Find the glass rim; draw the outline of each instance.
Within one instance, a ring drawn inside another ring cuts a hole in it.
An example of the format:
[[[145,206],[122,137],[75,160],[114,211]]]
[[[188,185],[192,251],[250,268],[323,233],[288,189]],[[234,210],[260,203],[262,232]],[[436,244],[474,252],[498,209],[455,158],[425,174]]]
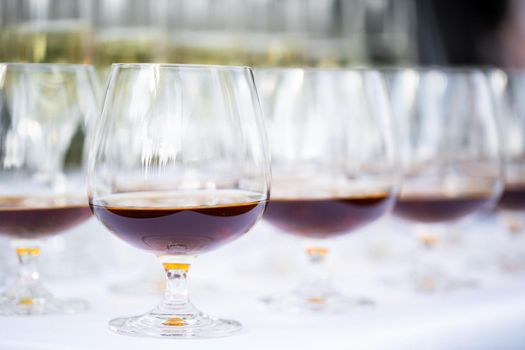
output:
[[[84,69],[93,70],[94,66],[90,64],[81,64],[59,63],[40,63],[18,62],[0,62],[0,66],[5,66],[9,68],[21,68],[42,69],[49,70],[58,68],[64,70],[77,70]]]
[[[111,70],[118,68],[150,68],[154,67],[172,69],[180,68],[195,69],[201,69],[230,70],[246,70],[251,71],[253,67],[241,65],[222,65],[192,64],[165,63],[164,63],[111,63]]]
[[[447,65],[401,65],[397,66],[393,65],[387,65],[385,66],[377,66],[376,69],[381,72],[399,72],[406,71],[427,72],[434,71],[446,73],[448,72],[453,73],[464,73],[481,72],[485,72],[493,70],[506,70],[503,68],[498,66],[490,65],[457,65],[453,66]]]
[[[370,66],[363,66],[331,67],[319,67],[297,66],[291,66],[289,67],[254,67],[253,70],[255,72],[290,72],[294,71],[313,72],[372,72],[379,71],[378,67]]]

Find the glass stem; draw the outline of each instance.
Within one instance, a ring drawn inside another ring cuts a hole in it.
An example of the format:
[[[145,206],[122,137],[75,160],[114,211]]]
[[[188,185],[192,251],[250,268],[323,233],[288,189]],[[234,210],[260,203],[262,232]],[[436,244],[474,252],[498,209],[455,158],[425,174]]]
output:
[[[524,232],[525,222],[523,216],[515,212],[505,211],[499,215],[500,220],[503,224],[506,232],[505,239],[502,243],[504,244],[503,248],[503,252],[500,264],[504,271],[509,272],[518,272],[524,268],[525,264],[522,257],[523,251],[521,242],[518,240],[521,240]]]
[[[166,288],[162,302],[154,309],[152,313],[163,317],[170,316],[163,324],[169,326],[179,326],[186,325],[187,319],[195,316],[200,313],[189,300],[187,284],[187,275],[194,257],[167,256],[165,255],[159,257],[166,274]]]
[[[306,250],[307,255],[310,266],[307,273],[302,282],[300,288],[297,292],[314,302],[317,300],[322,301],[327,296],[335,292],[331,282],[329,273],[326,264],[326,259],[328,252],[328,248],[319,246],[308,246]]]
[[[18,258],[19,264],[18,275],[18,279],[23,280],[27,283],[38,283],[40,276],[37,267],[37,262],[40,249],[34,247],[30,248],[24,247],[16,247],[16,253]]]
[[[417,289],[424,290],[432,290],[436,289],[440,279],[441,272],[438,267],[440,265],[438,259],[439,258],[436,247],[440,238],[437,233],[426,225],[416,225],[415,236],[418,242],[419,247],[416,258],[414,262],[414,268],[413,273],[415,280]]]
[[[514,212],[504,212],[501,216],[508,232],[509,232],[511,237],[515,237],[516,236],[524,231],[524,221],[522,216]]]
[[[33,242],[21,241],[14,241],[13,244],[19,261],[17,275],[13,285],[7,290],[7,294],[17,299],[19,304],[24,304],[31,305],[37,303],[38,299],[47,297],[48,293],[41,284],[40,279],[40,275],[37,268],[37,263],[40,252],[40,247]]]

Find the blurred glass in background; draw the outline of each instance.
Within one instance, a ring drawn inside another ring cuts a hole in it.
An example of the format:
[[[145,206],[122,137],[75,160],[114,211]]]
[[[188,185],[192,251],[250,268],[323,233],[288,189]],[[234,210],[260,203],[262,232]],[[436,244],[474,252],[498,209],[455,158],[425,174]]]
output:
[[[308,66],[329,67],[368,65],[410,66],[415,65],[463,65],[482,64],[518,68],[525,68],[525,0],[482,0],[474,2],[461,0],[184,0],[0,0],[0,62],[94,63],[103,86],[110,63],[117,62],[151,62],[244,65],[259,67],[292,66]],[[102,256],[110,255],[125,266],[129,259],[118,254],[126,248],[92,243],[92,236],[77,232],[78,243],[87,256],[95,251]],[[78,129],[66,158],[71,167],[79,166],[82,153],[83,131]],[[82,261],[92,272],[100,269],[99,258]],[[49,244],[66,255],[65,241],[60,237]],[[89,234],[102,230],[98,224],[92,223]],[[64,275],[72,271],[61,271],[55,275]],[[56,262],[55,271],[63,266]]]
[[[119,0],[115,1],[99,0],[90,1],[93,5],[93,19],[94,47],[92,60],[100,75],[103,80],[111,64],[117,62],[166,62],[167,41],[166,22],[166,0],[147,1],[137,0]]]
[[[90,63],[92,52],[91,27],[91,2],[78,0],[65,1],[61,0],[26,1],[12,0],[3,0],[1,4],[2,26],[0,37],[0,60],[7,62],[58,63]]]
[[[525,51],[522,44],[525,40],[525,2],[521,0],[481,0],[476,2],[447,0],[245,0],[149,0],[0,0],[0,61],[89,63],[104,68],[115,62],[141,62],[235,64],[257,66],[320,66],[426,64],[491,64],[514,67],[525,67]]]
[[[392,64],[416,62],[417,54],[416,33],[416,2],[412,0],[399,1],[387,0],[332,0],[326,1],[304,0],[227,0],[223,1],[203,0],[150,0],[0,0],[1,21],[0,56],[2,61],[92,63],[103,72],[113,62],[148,62],[214,64],[232,64],[258,66],[339,66],[351,64],[380,63]]]

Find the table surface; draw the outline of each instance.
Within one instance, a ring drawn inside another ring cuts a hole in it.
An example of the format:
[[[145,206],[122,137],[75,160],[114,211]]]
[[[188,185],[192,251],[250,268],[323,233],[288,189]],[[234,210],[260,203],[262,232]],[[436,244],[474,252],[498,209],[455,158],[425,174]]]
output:
[[[480,280],[479,288],[427,295],[414,292],[407,281],[406,272],[411,260],[402,258],[411,250],[398,242],[401,234],[358,235],[338,240],[330,264],[335,282],[345,293],[372,296],[377,304],[367,307],[357,307],[344,314],[327,315],[315,313],[291,314],[270,311],[258,302],[258,298],[267,293],[285,290],[293,286],[304,267],[295,239],[266,233],[268,227],[264,226],[240,241],[199,258],[191,272],[190,284],[192,299],[197,306],[212,315],[240,320],[244,327],[241,333],[231,337],[198,340],[158,339],[131,337],[114,334],[108,330],[107,323],[111,318],[142,313],[153,307],[159,299],[158,295],[129,295],[110,292],[107,286],[118,279],[115,270],[102,274],[86,274],[69,282],[55,278],[50,280],[49,286],[58,296],[72,296],[89,300],[90,310],[79,315],[27,317],[0,317],[0,349],[53,349],[174,349],[283,349],[298,347],[306,349],[525,349],[525,273],[503,274],[496,266],[496,248],[501,232],[494,232],[494,226],[477,224],[474,229],[469,229],[457,250],[449,249],[450,255],[468,251],[477,268],[469,272],[469,276]],[[144,258],[129,250],[134,270],[151,266]],[[391,232],[394,228],[389,221],[372,227],[371,231]],[[150,276],[157,276],[160,269],[152,268]],[[485,266],[475,258],[487,258]]]

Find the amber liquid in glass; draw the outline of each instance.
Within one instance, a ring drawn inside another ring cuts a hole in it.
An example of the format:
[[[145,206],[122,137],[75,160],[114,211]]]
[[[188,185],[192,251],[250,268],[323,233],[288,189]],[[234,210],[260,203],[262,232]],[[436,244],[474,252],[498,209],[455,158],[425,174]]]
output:
[[[214,193],[176,194],[151,194],[115,195],[106,197],[91,204],[92,211],[104,225],[121,239],[138,248],[160,254],[195,255],[208,251],[235,239],[248,231],[256,222],[263,213],[266,202],[258,196],[241,194],[241,192],[218,191]]]
[[[431,223],[454,221],[462,218],[489,205],[494,198],[491,193],[474,193],[455,196],[448,196],[444,194],[425,194],[417,194],[402,196],[398,199],[394,208],[394,214],[405,219],[418,222]]]
[[[77,225],[91,217],[91,213],[88,204],[76,199],[72,199],[65,197],[52,197],[0,197],[0,234],[20,239],[38,239],[47,237],[64,231]]]
[[[501,209],[508,210],[525,210],[525,184],[520,184],[518,185],[508,185],[506,186],[502,195],[499,200],[497,208]]]
[[[377,219],[387,210],[392,202],[392,196],[388,193],[380,193],[367,195],[342,197],[303,199],[272,198],[269,202],[263,218],[273,225],[286,232],[297,235],[310,238],[325,238],[345,234]]]

